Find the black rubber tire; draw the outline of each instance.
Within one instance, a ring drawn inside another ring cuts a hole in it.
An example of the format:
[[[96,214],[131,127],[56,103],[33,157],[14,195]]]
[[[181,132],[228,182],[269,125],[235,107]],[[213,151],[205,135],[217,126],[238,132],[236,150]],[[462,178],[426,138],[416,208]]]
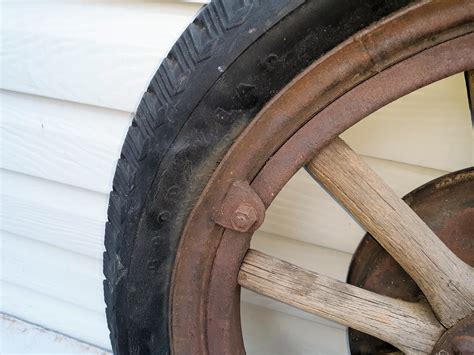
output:
[[[218,163],[234,140],[269,99],[294,77],[316,59],[356,32],[407,4],[409,0],[217,0],[204,7],[176,43],[156,73],[143,97],[124,143],[116,171],[110,198],[105,236],[104,271],[105,276],[104,287],[108,323],[113,350],[117,354],[169,354],[169,285],[178,242],[188,215]]]

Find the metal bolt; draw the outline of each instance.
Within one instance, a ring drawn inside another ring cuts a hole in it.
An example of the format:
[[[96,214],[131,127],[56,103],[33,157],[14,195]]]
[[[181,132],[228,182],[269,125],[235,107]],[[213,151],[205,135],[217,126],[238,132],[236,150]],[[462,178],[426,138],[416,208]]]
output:
[[[231,223],[234,229],[241,232],[247,232],[257,220],[257,214],[255,208],[247,204],[241,204],[236,210],[233,214],[231,218]]]

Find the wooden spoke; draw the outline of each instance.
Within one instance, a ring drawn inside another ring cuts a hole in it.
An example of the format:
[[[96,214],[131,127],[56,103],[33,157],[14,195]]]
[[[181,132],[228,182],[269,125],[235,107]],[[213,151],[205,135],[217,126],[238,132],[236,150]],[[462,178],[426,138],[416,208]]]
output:
[[[308,171],[328,189],[396,260],[416,282],[427,298],[443,325],[450,327],[458,320],[470,315],[474,308],[474,273],[472,268],[456,257],[430,229],[367,165],[341,139],[337,138],[317,155],[307,166]]]
[[[408,354],[429,353],[440,336],[445,330],[437,320],[428,305],[411,303],[380,295],[304,269],[254,250],[249,250],[241,266],[238,279],[240,285],[256,292],[273,298],[308,312],[313,313],[374,336],[390,343]]]

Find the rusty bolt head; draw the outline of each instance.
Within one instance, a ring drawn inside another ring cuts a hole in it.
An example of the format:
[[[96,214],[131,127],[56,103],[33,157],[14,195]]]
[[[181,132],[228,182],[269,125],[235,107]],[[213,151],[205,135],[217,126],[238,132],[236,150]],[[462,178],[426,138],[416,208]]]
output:
[[[241,204],[236,210],[233,214],[231,218],[231,223],[234,229],[241,232],[245,232],[249,230],[253,226],[257,220],[257,213],[254,207],[247,204]]]

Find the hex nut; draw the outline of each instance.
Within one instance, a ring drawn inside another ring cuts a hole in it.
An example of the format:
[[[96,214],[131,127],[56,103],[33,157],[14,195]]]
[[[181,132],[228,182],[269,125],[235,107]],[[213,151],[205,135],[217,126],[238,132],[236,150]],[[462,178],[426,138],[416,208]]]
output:
[[[257,214],[255,208],[250,205],[246,204],[241,204],[236,210],[233,214],[231,218],[231,223],[234,229],[241,232],[245,232],[249,230],[253,226],[257,220]]]

